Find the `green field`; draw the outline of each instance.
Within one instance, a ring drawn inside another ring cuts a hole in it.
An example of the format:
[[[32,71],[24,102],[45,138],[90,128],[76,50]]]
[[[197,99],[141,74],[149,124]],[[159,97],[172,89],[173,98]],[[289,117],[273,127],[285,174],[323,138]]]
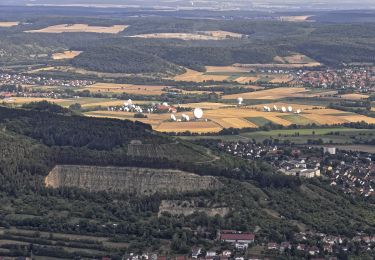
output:
[[[265,119],[267,118],[261,117],[250,117],[252,118],[247,118],[245,119],[255,124],[260,127],[261,127],[267,124],[272,123],[272,121]]]
[[[346,144],[352,144],[356,142],[365,142],[374,138],[375,138],[375,130],[367,129],[339,128],[311,128],[307,129],[292,129],[282,130],[260,131],[242,133],[238,135],[205,136],[201,136],[181,137],[188,140],[201,139],[221,139],[225,141],[250,141],[254,139],[259,142],[271,138],[283,141],[289,140],[290,141],[297,144],[305,144],[309,139],[316,141],[320,139],[325,143]]]
[[[287,115],[279,116],[279,117],[284,119],[294,124],[301,125],[306,125],[315,123],[317,123],[304,117],[300,115],[294,114],[289,114],[291,115]]]

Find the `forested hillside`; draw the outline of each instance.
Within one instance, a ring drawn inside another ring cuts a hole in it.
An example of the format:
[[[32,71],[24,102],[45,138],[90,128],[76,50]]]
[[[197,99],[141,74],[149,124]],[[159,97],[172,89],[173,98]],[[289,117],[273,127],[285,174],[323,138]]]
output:
[[[182,72],[180,66],[202,71],[205,66],[224,66],[236,63],[270,63],[274,62],[273,58],[278,55],[284,56],[294,52],[304,54],[326,65],[334,66],[352,62],[374,62],[374,25],[370,23],[337,24],[321,23],[293,23],[273,21],[256,21],[243,19],[233,20],[215,20],[183,19],[176,17],[157,17],[137,18],[122,17],[110,18],[104,15],[100,18],[63,16],[57,17],[34,17],[25,20],[25,24],[9,28],[0,28],[0,33],[2,37],[0,41],[0,64],[28,64],[39,62],[45,65],[56,65],[73,66],[103,72],[136,73],[153,74],[151,73],[178,74]],[[108,26],[119,24],[130,26],[118,34],[68,33],[55,34],[33,33],[25,33],[25,31],[41,29],[52,25],[86,23],[93,26]],[[212,41],[188,41],[172,39],[149,39],[128,37],[141,34],[164,33],[198,33],[204,31],[224,31],[242,34],[244,37]],[[72,60],[52,61],[51,53],[67,49],[82,51],[81,55]]]
[[[173,143],[175,147],[174,154],[185,153],[192,155],[186,149],[197,152],[200,148],[187,142],[179,144],[169,138],[160,136],[150,131],[149,127],[142,124],[116,120],[87,118],[36,111],[34,105],[32,110],[0,108],[0,144],[2,148],[0,152],[0,172],[2,203],[0,211],[1,226],[43,231],[106,236],[111,234],[113,241],[122,241],[128,243],[128,250],[162,250],[168,248],[177,253],[187,253],[191,245],[212,245],[218,229],[234,229],[248,231],[259,229],[257,236],[261,238],[281,241],[292,238],[293,233],[303,226],[331,234],[342,234],[353,236],[358,228],[372,232],[374,224],[372,210],[365,202],[352,199],[318,181],[301,181],[296,178],[273,174],[273,170],[264,162],[251,162],[221,154],[216,154],[221,159],[209,158],[209,154],[203,156],[208,161],[196,163],[155,157],[134,157],[128,154],[128,143],[134,139],[154,145]],[[53,167],[61,164],[111,166],[124,166],[179,169],[204,175],[218,176],[224,187],[219,190],[174,194],[156,194],[151,197],[107,192],[88,192],[73,188],[52,189],[44,187],[44,178]],[[204,208],[220,207],[230,211],[225,215],[210,216],[202,212],[187,216],[164,213],[158,215],[162,201],[192,201]],[[123,249],[109,249],[100,244],[96,244],[91,247],[114,256],[127,251]],[[53,256],[68,252],[46,247],[44,253]],[[278,218],[271,212],[279,212],[284,218]],[[48,243],[39,238],[35,243]],[[6,235],[10,239],[20,239],[10,235]],[[312,196],[312,191],[320,195]]]

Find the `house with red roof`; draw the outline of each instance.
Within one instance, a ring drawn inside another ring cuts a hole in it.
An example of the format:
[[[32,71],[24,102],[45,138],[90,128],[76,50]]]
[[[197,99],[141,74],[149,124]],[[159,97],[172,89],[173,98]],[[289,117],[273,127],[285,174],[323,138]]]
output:
[[[221,241],[229,243],[234,244],[237,249],[247,249],[249,244],[254,243],[255,237],[255,235],[251,233],[238,231],[230,230],[224,230],[220,232],[220,239]]]

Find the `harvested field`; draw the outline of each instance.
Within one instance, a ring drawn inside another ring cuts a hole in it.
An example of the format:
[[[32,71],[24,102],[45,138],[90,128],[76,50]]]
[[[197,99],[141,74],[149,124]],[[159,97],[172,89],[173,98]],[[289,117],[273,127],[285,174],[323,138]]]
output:
[[[77,56],[83,52],[79,51],[63,51],[65,52],[56,53],[52,54],[52,59],[57,60],[68,59],[72,59],[76,57]]]
[[[313,114],[304,114],[303,116],[309,120],[313,121],[319,124],[339,124],[348,122],[349,121],[340,116],[336,116],[321,114],[311,113]]]
[[[362,94],[358,94],[352,93],[354,94],[347,94],[341,95],[341,98],[349,100],[358,100],[367,99],[370,97],[367,95]]]
[[[317,110],[324,109],[324,107],[320,106],[304,105],[291,103],[277,102],[272,102],[274,103],[270,103],[255,105],[249,107],[254,108],[262,110],[264,106],[267,106],[273,109],[274,105],[275,106],[279,109],[284,106],[285,107],[292,106],[292,107],[294,111],[298,109],[299,109],[303,112],[306,110]],[[335,109],[334,111],[336,111]]]
[[[232,105],[221,103],[207,102],[204,102],[200,103],[191,103],[179,105],[182,107],[187,108],[194,108],[211,109],[216,109],[224,107],[229,107],[234,105]]]
[[[175,76],[173,79],[177,81],[183,81],[198,82],[211,81],[209,80],[216,81],[223,81],[228,79],[230,77],[226,75],[206,75],[202,72],[195,71],[190,69],[186,69],[186,72],[183,74]]]
[[[6,28],[15,26],[19,25],[19,22],[0,22],[0,27],[4,27]]]
[[[222,128],[222,127],[211,121],[193,121],[189,122],[166,122],[162,123],[157,127],[154,129],[160,132],[184,132],[188,131],[198,133],[202,133],[217,132],[223,129]]]
[[[255,82],[260,79],[258,78],[260,77],[256,77],[248,76],[250,77],[244,76],[243,77],[239,77],[234,80],[235,81],[239,83],[244,84]]]
[[[306,22],[309,18],[313,16],[314,15],[301,15],[299,16],[281,16],[280,19],[281,21],[292,22]]]
[[[86,112],[84,115],[98,117],[107,117],[121,119],[125,119],[133,121],[139,121],[151,125],[154,130],[162,132],[184,132],[188,131],[198,133],[218,132],[224,128],[256,128],[270,122],[284,126],[288,126],[292,124],[303,125],[315,123],[318,124],[326,124],[330,125],[343,123],[364,121],[368,123],[375,123],[375,118],[368,117],[338,110],[321,108],[319,109],[311,109],[311,107],[303,104],[299,108],[296,104],[293,108],[302,110],[302,114],[288,113],[283,113],[279,111],[265,112],[261,110],[263,106],[241,107],[241,108],[230,105],[226,105],[218,103],[194,103],[192,104],[185,104],[184,107],[200,107],[204,109],[204,114],[203,118],[208,120],[206,121],[171,122],[169,113],[163,114],[147,114],[147,118],[134,118],[134,113],[115,111],[94,111]],[[192,112],[183,112],[191,118],[193,118]],[[177,113],[175,117],[181,118],[182,113]],[[276,103],[280,109],[282,103]],[[269,105],[272,107],[272,103]]]
[[[235,33],[223,31],[199,31],[201,32],[191,33],[161,33],[143,34],[131,36],[128,37],[144,38],[149,39],[159,39],[157,38],[166,39],[171,39],[192,40],[224,40],[230,38],[241,38],[242,34]]]
[[[341,117],[350,122],[359,122],[363,121],[369,124],[375,124],[375,118],[368,117],[363,115],[358,115],[354,114],[356,115],[347,116],[343,116]]]
[[[26,31],[26,32],[31,33],[62,33],[77,32],[98,33],[116,34],[119,33],[124,30],[129,26],[125,25],[114,25],[109,27],[99,26],[91,26],[87,24],[59,24],[61,25],[56,25],[37,30]]]
[[[276,88],[272,89],[262,90],[259,91],[244,93],[227,95],[223,96],[223,99],[236,99],[239,97],[241,97],[245,99],[267,99],[271,100],[283,98],[296,96],[300,96],[301,93],[307,92],[308,91],[304,88]]]
[[[273,61],[279,62],[281,63],[268,63],[260,64],[262,63],[250,64],[243,64],[237,63],[233,65],[233,66],[242,68],[250,70],[251,69],[258,68],[279,69],[291,69],[295,68],[312,67],[317,67],[322,65],[322,64],[316,61],[311,60],[310,62],[302,63],[286,63],[286,62],[283,57],[276,56]]]
[[[126,84],[104,83],[97,83],[95,84],[84,88],[84,90],[89,90],[90,92],[99,93],[124,93],[138,95],[160,95],[164,93],[163,89],[167,87],[165,86],[160,86],[140,85]]]
[[[217,118],[213,119],[213,120],[224,128],[255,128],[259,127],[255,124],[243,118],[235,118],[231,117],[233,118]]]
[[[293,80],[293,77],[289,75],[277,75],[279,76],[274,76],[273,79],[270,80],[270,83],[284,83],[289,82]]]
[[[233,94],[229,95],[225,95],[221,98],[226,99],[237,99],[239,96],[245,99],[252,99],[271,100],[275,100],[285,98],[294,98],[292,97],[301,98],[306,98],[319,97],[327,95],[332,95],[337,93],[337,91],[330,91],[320,92],[309,90],[305,88],[299,87],[292,87],[290,88],[275,88],[245,93]]]
[[[213,73],[224,72],[226,73],[231,72],[235,73],[242,72],[249,72],[249,69],[245,68],[238,67],[234,66],[205,66],[207,74],[208,73]]]

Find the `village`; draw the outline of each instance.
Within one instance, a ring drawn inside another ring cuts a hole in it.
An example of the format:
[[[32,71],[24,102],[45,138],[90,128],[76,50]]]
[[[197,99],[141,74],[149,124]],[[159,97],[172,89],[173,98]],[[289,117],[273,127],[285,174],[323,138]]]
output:
[[[69,87],[76,88],[88,86],[93,84],[96,82],[89,80],[77,80],[79,79],[74,80],[56,79],[44,77],[37,76],[33,76],[21,74],[16,74],[0,73],[0,85],[13,85],[17,87],[22,86],[46,86],[65,87]]]
[[[375,183],[375,173],[374,154],[359,152],[346,151],[337,149],[333,146],[327,146],[322,148],[310,146],[304,147],[279,144],[272,144],[265,142],[261,144],[254,142],[220,142],[216,145],[219,150],[244,159],[255,160],[260,159],[269,162],[272,166],[276,168],[277,172],[284,175],[308,178],[320,177],[331,185],[341,190],[345,193],[367,197],[375,195],[374,191]]]
[[[257,238],[255,234],[250,232],[244,232],[233,230],[218,230],[217,239],[226,249],[222,250],[207,249],[200,247],[193,247],[188,255],[167,256],[154,253],[142,253],[144,254],[131,253],[124,255],[121,259],[128,260],[190,260],[194,259],[217,260],[226,260],[230,259],[237,260],[246,260],[277,259],[284,257],[297,257],[307,259],[322,260],[320,259],[334,260],[341,259],[340,256],[360,250],[369,252],[374,251],[375,241],[375,236],[370,236],[363,233],[359,233],[351,239],[341,235],[329,235],[310,231],[295,233],[293,237],[290,241],[276,242],[267,242]],[[253,254],[256,250],[260,250],[263,255],[267,255],[267,257],[259,257]],[[111,260],[107,257],[103,257],[102,260]]]
[[[312,87],[330,88],[337,89],[354,89],[364,93],[374,91],[375,85],[375,68],[372,66],[351,66],[337,69],[331,69],[329,68],[321,70],[299,70],[296,74],[296,82],[308,85]]]

